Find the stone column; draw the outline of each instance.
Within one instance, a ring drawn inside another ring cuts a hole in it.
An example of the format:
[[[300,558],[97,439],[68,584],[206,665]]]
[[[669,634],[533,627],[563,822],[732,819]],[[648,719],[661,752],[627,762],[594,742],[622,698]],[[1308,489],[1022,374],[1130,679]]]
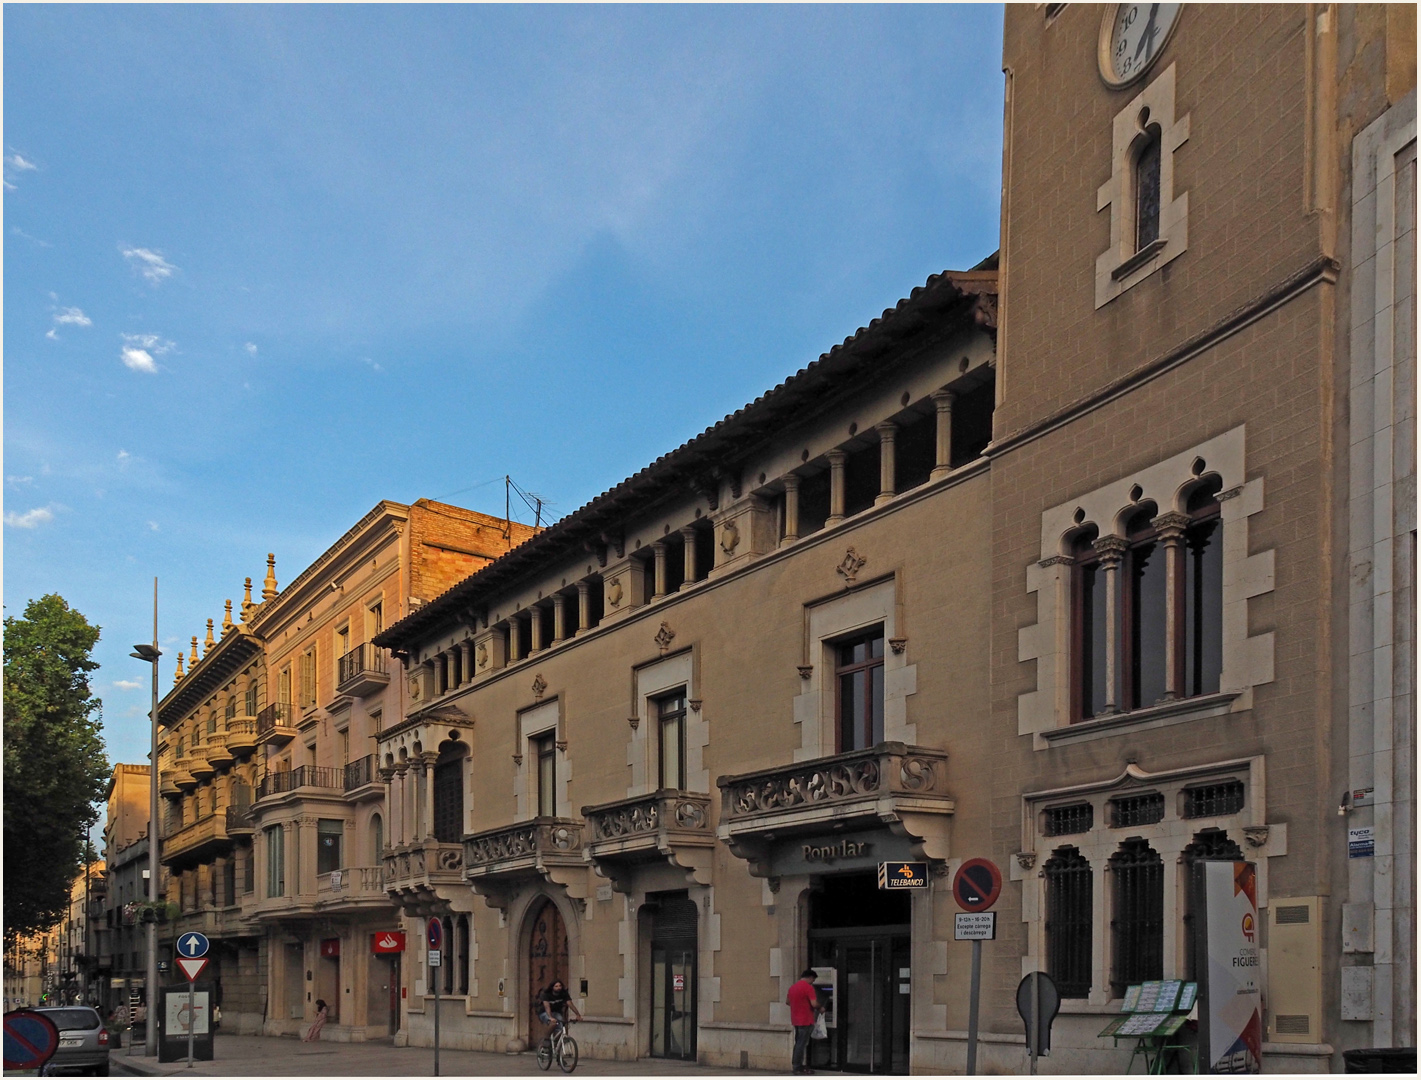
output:
[[[509,636],[508,657],[510,663],[516,662],[522,659],[520,636],[520,617],[516,614],[511,614],[508,620],[508,630]]]
[[[1103,712],[1109,714],[1121,711],[1120,656],[1120,568],[1129,543],[1119,536],[1104,536],[1095,541],[1093,546],[1099,555],[1100,566],[1105,574],[1107,619],[1106,632],[1106,697]]]
[[[530,654],[535,654],[542,651],[546,647],[543,624],[543,610],[536,606],[529,608],[530,630]]]
[[[880,505],[890,501],[896,493],[896,433],[899,427],[893,422],[886,421],[876,425],[880,443],[880,491],[875,500],[875,505]]]
[[[447,659],[442,652],[435,655],[432,659],[434,678],[434,691],[436,696],[443,694],[448,689],[446,681],[447,665]]]
[[[956,395],[947,390],[939,390],[930,395],[936,409],[936,448],[935,465],[931,475],[932,480],[947,475],[951,467],[952,429],[952,406]]]
[[[667,546],[664,540],[658,540],[653,543],[655,578],[653,601],[665,597],[667,590]]]
[[[466,639],[458,645],[461,653],[461,685],[466,685],[471,682],[474,674],[473,653],[473,643],[472,639]]]
[[[800,479],[798,475],[791,473],[784,476],[784,535],[780,541],[781,547],[795,542],[799,537],[799,497]]]
[[[826,526],[836,525],[844,519],[845,499],[845,465],[848,454],[842,450],[836,449],[828,452],[827,456],[831,466],[830,493],[830,511],[826,521]]]
[[[679,589],[684,590],[695,584],[697,567],[696,560],[695,538],[696,530],[690,526],[680,529],[680,534],[683,540],[683,581]]]
[[[566,617],[566,605],[567,599],[564,593],[554,593],[553,600],[553,643],[559,643],[565,640],[567,636]]]
[[[1166,552],[1166,601],[1165,700],[1172,700],[1185,696],[1184,644],[1185,578],[1185,531],[1191,519],[1182,513],[1172,511],[1158,516],[1151,521]]]
[[[582,635],[591,630],[590,582],[584,579],[577,582],[578,598],[578,622],[577,635]]]
[[[423,781],[424,789],[424,811],[423,834],[426,839],[432,840],[434,836],[434,786],[433,782],[434,768],[438,755],[436,751],[425,751],[422,755],[424,767]]]

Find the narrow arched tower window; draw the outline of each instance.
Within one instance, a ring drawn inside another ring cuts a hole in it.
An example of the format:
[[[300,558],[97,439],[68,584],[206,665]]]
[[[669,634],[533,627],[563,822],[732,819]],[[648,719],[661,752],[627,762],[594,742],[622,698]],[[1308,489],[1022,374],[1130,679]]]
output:
[[[1141,251],[1160,237],[1161,172],[1161,128],[1156,125],[1146,126],[1144,136],[1135,158],[1135,214],[1136,234],[1135,251]]]

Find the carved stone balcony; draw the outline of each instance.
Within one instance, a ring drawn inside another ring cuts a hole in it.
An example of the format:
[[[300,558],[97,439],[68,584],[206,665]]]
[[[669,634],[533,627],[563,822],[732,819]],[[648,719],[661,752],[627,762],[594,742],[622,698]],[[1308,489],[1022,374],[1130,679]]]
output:
[[[183,791],[188,792],[196,788],[198,782],[191,770],[191,760],[185,757],[174,762],[173,781],[176,786]]]
[[[318,910],[328,912],[352,912],[364,909],[389,910],[390,900],[384,887],[382,868],[377,866],[364,867],[347,867],[318,876],[316,902]]]
[[[215,769],[208,760],[206,746],[194,746],[191,750],[187,760],[189,773],[199,781],[210,779],[215,773]]]
[[[246,716],[235,718],[227,722],[224,741],[228,751],[239,758],[245,758],[252,754],[258,744],[257,733],[257,721],[255,717]]]
[[[610,879],[619,891],[629,891],[629,878],[639,869],[660,864],[684,872],[688,884],[709,884],[715,839],[710,812],[710,795],[669,789],[662,789],[650,794],[596,806],[583,807],[585,853],[601,875]]]
[[[170,798],[180,798],[183,790],[176,784],[176,769],[169,768],[160,770],[160,785],[159,789],[160,795]]]
[[[216,771],[230,766],[234,759],[232,753],[228,750],[224,735],[220,734],[209,735],[203,749],[207,763]]]
[[[295,707],[287,702],[276,702],[265,707],[256,717],[256,730],[258,742],[276,746],[283,746],[297,735],[297,719]]]
[[[339,658],[337,693],[354,697],[364,697],[377,692],[385,687],[389,681],[384,650],[368,642],[357,646]]]
[[[774,844],[783,839],[848,830],[883,830],[906,840],[915,857],[937,860],[948,859],[948,822],[956,806],[946,791],[946,755],[944,751],[889,741],[868,749],[717,779],[723,800],[717,834],[737,856],[747,859],[755,876],[770,876]]]
[[[589,865],[583,853],[583,824],[575,819],[541,817],[464,837],[464,880],[492,906],[502,907],[506,902],[508,891],[527,879],[539,877],[565,888],[569,896],[583,900],[587,895]]]
[[[383,884],[387,895],[406,915],[425,917],[447,911],[449,900],[468,887],[463,882],[464,850],[462,843],[445,843],[429,841],[387,849],[383,859]]]

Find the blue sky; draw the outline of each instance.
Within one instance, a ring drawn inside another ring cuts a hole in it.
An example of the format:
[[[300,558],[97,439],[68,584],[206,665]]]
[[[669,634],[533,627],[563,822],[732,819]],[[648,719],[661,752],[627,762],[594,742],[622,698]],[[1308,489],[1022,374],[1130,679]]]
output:
[[[32,6],[4,9],[4,601],[9,615],[43,592],[58,592],[103,629],[97,677],[112,758],[140,762],[146,752],[147,670],[126,653],[149,635],[152,576],[161,578],[162,690],[170,688],[175,655],[274,553],[284,585],[380,499],[437,498],[501,514],[505,472],[562,516],[815,359],[938,270],[971,266],[997,247],[1002,101],[999,6],[577,7]]]

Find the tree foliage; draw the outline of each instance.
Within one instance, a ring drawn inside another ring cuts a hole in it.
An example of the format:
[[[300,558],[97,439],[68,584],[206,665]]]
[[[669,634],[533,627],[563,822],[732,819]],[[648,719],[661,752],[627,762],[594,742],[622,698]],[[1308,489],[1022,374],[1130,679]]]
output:
[[[98,817],[94,804],[104,795],[109,771],[101,732],[102,702],[90,693],[89,674],[99,666],[90,656],[101,631],[54,593],[29,602],[22,618],[4,618],[4,768],[4,888],[3,905],[6,940],[52,926],[68,904],[70,885],[82,867],[88,828]]]

